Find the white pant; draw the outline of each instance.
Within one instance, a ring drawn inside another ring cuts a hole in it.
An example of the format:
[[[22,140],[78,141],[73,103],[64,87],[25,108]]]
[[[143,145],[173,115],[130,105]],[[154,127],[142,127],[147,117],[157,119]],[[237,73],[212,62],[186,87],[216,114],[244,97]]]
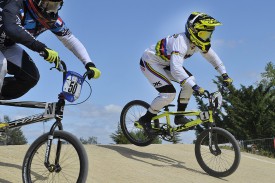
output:
[[[151,64],[153,63],[142,62],[142,60],[140,64],[142,72],[151,84],[154,87],[160,92],[158,97],[156,97],[152,103],[150,108],[151,108],[150,112],[155,113],[156,113],[165,106],[169,104],[173,101],[175,97],[175,93],[168,92],[163,92],[159,89],[168,85],[172,85],[173,87],[172,81],[176,82],[178,83],[172,75],[170,71],[171,70],[164,69],[168,66],[164,66],[157,63]],[[188,104],[188,103],[193,92],[193,89],[188,84],[184,84],[179,95],[179,103],[181,103]],[[190,76],[189,79],[193,79],[195,83],[195,79],[190,72],[189,72],[184,68]]]

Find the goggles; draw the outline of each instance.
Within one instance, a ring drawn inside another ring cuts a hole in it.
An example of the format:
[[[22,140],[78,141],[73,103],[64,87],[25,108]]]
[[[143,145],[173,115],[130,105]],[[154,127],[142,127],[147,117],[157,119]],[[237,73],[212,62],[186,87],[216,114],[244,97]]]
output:
[[[213,31],[199,31],[198,33],[198,37],[205,41],[211,38],[211,34],[212,36]]]
[[[48,13],[52,13],[56,14],[58,11],[59,10],[61,9],[63,4],[63,0],[57,1],[44,0],[40,0],[38,4],[37,5],[46,12]]]

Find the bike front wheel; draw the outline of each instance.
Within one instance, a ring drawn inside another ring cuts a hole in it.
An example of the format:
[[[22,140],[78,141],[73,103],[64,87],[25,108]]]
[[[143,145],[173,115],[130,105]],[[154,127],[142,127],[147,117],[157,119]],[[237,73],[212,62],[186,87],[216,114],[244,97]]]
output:
[[[85,183],[87,178],[88,170],[88,160],[86,152],[83,146],[79,140],[75,136],[68,132],[62,131],[55,131],[52,138],[52,143],[51,147],[48,147],[47,144],[49,133],[44,134],[34,141],[28,150],[25,156],[23,164],[22,175],[23,181],[24,183],[55,182],[61,183],[66,182]],[[45,158],[46,152],[49,152],[49,165],[45,165]]]
[[[238,143],[232,134],[225,130],[217,127],[213,127],[212,129],[207,129],[201,133],[196,141],[195,146],[195,153],[197,161],[203,170],[210,175],[216,177],[223,177],[231,175],[238,168],[240,160],[241,155],[240,154],[240,149]]]
[[[145,146],[149,145],[154,141],[156,137],[148,136],[144,131],[144,130],[138,123],[139,118],[145,114],[150,105],[147,103],[143,101],[139,100],[135,100],[126,104],[123,109],[121,113],[120,119],[120,123],[122,131],[126,138],[133,144],[139,146]],[[157,120],[155,121],[154,122],[156,127],[158,124],[158,120]]]

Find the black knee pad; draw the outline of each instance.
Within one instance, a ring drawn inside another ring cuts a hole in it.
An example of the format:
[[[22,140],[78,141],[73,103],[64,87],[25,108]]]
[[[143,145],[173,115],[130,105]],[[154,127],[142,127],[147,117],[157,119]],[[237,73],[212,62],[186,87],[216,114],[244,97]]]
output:
[[[158,88],[156,88],[158,92],[163,93],[176,93],[176,90],[173,85],[168,85]]]

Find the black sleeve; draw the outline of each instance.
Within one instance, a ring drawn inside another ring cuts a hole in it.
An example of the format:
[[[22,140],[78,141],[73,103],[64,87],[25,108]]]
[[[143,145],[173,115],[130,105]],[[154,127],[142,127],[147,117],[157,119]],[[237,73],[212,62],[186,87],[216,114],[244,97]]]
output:
[[[25,46],[34,51],[40,52],[41,51],[47,46],[37,40],[21,25],[21,20],[22,16],[20,12],[24,10],[23,0],[9,0],[3,9],[3,26],[6,34],[9,38],[17,43],[23,44]]]

